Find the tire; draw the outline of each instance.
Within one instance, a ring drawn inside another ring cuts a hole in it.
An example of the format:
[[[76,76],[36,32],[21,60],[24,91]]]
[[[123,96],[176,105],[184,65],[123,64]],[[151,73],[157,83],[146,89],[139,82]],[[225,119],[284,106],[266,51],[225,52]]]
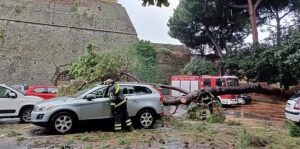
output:
[[[242,98],[242,102],[239,104],[244,105],[246,104],[246,99],[244,98]]]
[[[75,116],[67,112],[60,112],[56,114],[55,114],[51,120],[50,122],[50,126],[52,130],[56,133],[61,134],[65,134],[70,133],[75,129],[77,121],[75,118]]]
[[[23,109],[22,109],[19,116],[21,121],[21,123],[29,123],[31,118],[31,113],[33,109],[32,107],[27,107]]]
[[[156,119],[155,112],[153,110],[147,109],[143,109],[145,110],[140,111],[137,116],[136,118],[138,126],[139,126],[146,129],[152,128],[154,124]]]

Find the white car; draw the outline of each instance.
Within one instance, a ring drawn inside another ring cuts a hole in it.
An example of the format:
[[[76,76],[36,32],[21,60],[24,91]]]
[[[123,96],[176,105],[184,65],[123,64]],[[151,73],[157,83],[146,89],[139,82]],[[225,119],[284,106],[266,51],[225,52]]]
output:
[[[22,93],[21,92],[3,84],[0,84],[0,118],[9,118],[20,117],[22,123],[23,122],[30,122],[30,115],[33,108],[34,104],[43,100],[42,98],[34,96],[26,96]]]
[[[300,97],[295,96],[291,98],[287,101],[287,102],[285,110],[285,114],[286,118],[290,120],[300,124]]]

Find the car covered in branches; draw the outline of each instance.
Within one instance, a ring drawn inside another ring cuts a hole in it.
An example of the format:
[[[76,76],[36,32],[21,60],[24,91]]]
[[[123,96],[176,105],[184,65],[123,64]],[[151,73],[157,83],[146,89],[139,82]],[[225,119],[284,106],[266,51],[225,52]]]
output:
[[[85,89],[80,91],[73,96],[61,97],[54,98],[50,100],[46,100],[35,105],[33,110],[31,114],[31,122],[34,124],[51,129],[57,133],[63,134],[68,133],[74,130],[79,122],[89,120],[111,119],[113,117],[110,106],[112,101],[108,97],[108,85],[97,85],[97,86]],[[135,124],[144,128],[148,128],[152,127],[155,121],[159,116],[163,114],[163,96],[158,89],[151,85],[135,83],[119,83],[122,93],[126,96],[128,100],[127,105],[129,116],[134,119]]]

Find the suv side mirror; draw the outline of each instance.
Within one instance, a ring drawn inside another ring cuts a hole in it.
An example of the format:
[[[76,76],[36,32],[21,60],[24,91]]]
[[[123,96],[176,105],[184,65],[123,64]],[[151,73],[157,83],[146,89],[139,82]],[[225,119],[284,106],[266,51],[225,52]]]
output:
[[[91,99],[96,99],[96,95],[92,94],[88,94],[85,98],[86,99],[89,101],[93,100]]]
[[[16,98],[17,97],[16,93],[12,92],[10,92],[9,95],[10,98]]]

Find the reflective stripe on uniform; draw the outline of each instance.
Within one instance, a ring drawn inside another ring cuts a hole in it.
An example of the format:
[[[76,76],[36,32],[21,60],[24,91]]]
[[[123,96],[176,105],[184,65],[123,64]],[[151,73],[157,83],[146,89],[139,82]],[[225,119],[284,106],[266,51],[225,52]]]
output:
[[[119,127],[117,126],[121,127],[121,124],[115,124],[115,127]]]
[[[130,126],[133,124],[130,122],[125,125]]]
[[[126,103],[126,99],[124,100],[116,105],[115,104],[115,108],[119,107],[120,106],[125,103]]]
[[[125,121],[127,122],[125,123],[128,123],[132,121],[129,119]]]
[[[116,103],[111,103],[111,106],[114,106],[115,104]]]
[[[120,87],[117,83],[115,86],[115,94],[117,94],[119,92],[120,88]]]
[[[121,127],[115,127],[115,130],[121,130]]]

